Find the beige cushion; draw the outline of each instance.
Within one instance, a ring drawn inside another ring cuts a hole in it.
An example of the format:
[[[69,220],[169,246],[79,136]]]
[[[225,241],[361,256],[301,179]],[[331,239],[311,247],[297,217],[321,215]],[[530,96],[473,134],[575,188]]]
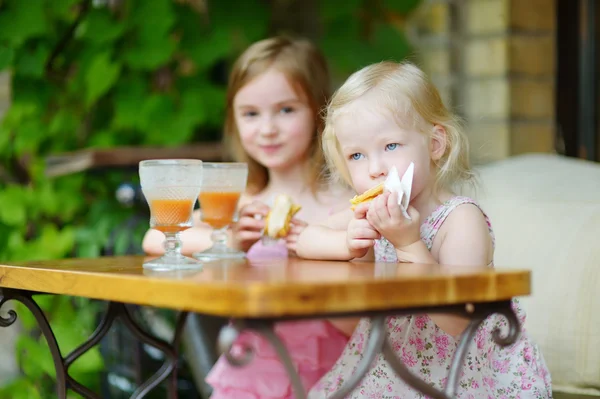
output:
[[[525,155],[480,167],[481,185],[475,196],[489,215],[497,238],[495,260],[496,267],[525,268],[532,270],[532,295],[520,299],[527,313],[527,329],[540,347],[550,369],[555,390],[575,391],[579,388],[592,388],[589,392],[600,393],[600,164],[569,159],[556,155]]]

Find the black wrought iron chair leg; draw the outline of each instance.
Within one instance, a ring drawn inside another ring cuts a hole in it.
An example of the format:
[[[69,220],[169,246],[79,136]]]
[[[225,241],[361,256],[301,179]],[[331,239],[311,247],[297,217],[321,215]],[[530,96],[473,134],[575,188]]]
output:
[[[425,395],[434,399],[451,399],[455,397],[458,386],[461,368],[463,365],[470,343],[472,342],[478,328],[488,316],[495,314],[499,314],[503,316],[507,319],[509,328],[508,334],[502,338],[500,330],[495,329],[492,334],[494,340],[498,345],[503,346],[514,344],[519,337],[520,329],[520,325],[517,317],[513,310],[511,301],[506,301],[481,305],[480,308],[468,315],[473,318],[467,328],[461,335],[459,344],[453,358],[447,383],[443,393],[414,375],[401,361],[397,356],[387,338],[385,340],[383,347],[383,351],[384,357],[398,376],[407,384]]]
[[[32,298],[31,294],[16,290],[4,289],[0,289],[0,309],[6,301],[14,300],[25,305],[34,316],[42,333],[46,340],[52,356],[56,372],[56,386],[57,394],[59,399],[66,399],[67,395],[68,384],[66,368],[55,336],[45,315],[40,307]],[[8,319],[0,317],[0,326],[7,327],[13,324],[17,318],[16,312],[10,310]]]
[[[470,322],[466,330],[461,335],[458,346],[454,355],[448,377],[444,393],[447,398],[454,398],[457,390],[460,376],[460,371],[468,351],[469,344],[471,343],[480,325],[485,319],[485,317],[477,317]]]
[[[136,399],[143,398],[145,395],[156,387],[174,372],[178,359],[178,352],[177,348],[180,342],[181,333],[187,317],[187,312],[182,312],[179,316],[172,345],[166,342],[153,337],[146,333],[138,326],[129,313],[125,306],[121,304],[122,305],[121,316],[122,321],[138,340],[156,348],[164,353],[167,359],[158,371],[146,381],[132,394],[131,399]],[[169,391],[172,398],[176,398],[176,375],[174,375],[171,380]]]
[[[68,373],[68,369],[76,360],[93,347],[97,345],[107,333],[115,320],[119,317],[125,325],[138,340],[159,350],[164,353],[167,359],[160,369],[148,380],[140,385],[131,397],[135,399],[142,398],[148,393],[171,375],[168,385],[169,397],[173,399],[177,398],[177,379],[176,368],[178,360],[178,349],[181,339],[181,335],[187,316],[187,312],[180,312],[172,344],[153,337],[142,330],[137,324],[123,303],[109,302],[106,312],[95,331],[86,342],[75,349],[66,358],[62,357],[56,338],[47,319],[42,310],[32,298],[33,293],[18,290],[6,289],[0,289],[0,309],[7,301],[14,300],[23,304],[32,312],[49,347],[55,366],[58,399],[67,399],[67,390],[70,389],[86,398],[93,399],[102,399],[99,395],[74,380]],[[9,310],[8,317],[0,317],[0,327],[9,327],[18,319],[15,310]]]
[[[83,385],[79,383],[67,374],[67,379],[69,388],[73,391],[79,394],[83,397],[87,399],[102,399],[102,395],[99,395]]]
[[[250,347],[245,347],[242,355],[237,357],[231,353],[232,347],[240,332],[245,329],[252,330],[260,334],[269,342],[276,352],[282,363],[290,379],[295,398],[300,399],[306,398],[306,393],[303,384],[287,350],[285,346],[273,330],[273,323],[270,321],[260,321],[256,320],[250,321],[236,320],[233,325],[227,325],[222,328],[218,340],[218,346],[220,351],[231,365],[237,367],[242,367],[248,365],[254,357],[254,349]]]
[[[119,308],[116,303],[110,302],[105,313],[96,329],[84,344],[81,345],[72,351],[65,359],[65,364],[67,369],[81,356],[93,347],[97,345],[107,333],[111,327],[114,321],[119,315]]]

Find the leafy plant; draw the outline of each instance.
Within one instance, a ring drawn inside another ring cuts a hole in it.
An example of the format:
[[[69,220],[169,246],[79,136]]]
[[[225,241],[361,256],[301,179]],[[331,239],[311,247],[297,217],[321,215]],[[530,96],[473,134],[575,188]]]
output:
[[[122,207],[113,197],[119,183],[136,178],[130,172],[114,170],[94,171],[49,179],[45,175],[44,159],[47,155],[87,148],[109,148],[126,145],[176,146],[191,142],[217,140],[223,118],[226,74],[231,61],[250,43],[274,33],[298,33],[317,38],[330,61],[338,81],[362,65],[388,58],[403,59],[410,50],[397,22],[417,4],[416,0],[345,1],[322,0],[313,18],[317,32],[289,32],[285,23],[273,24],[272,9],[294,5],[280,0],[199,1],[195,0],[0,0],[0,70],[11,70],[12,104],[0,124],[0,261],[102,256],[110,242],[117,254],[139,244],[147,225],[138,225],[132,232],[121,227],[140,210]],[[31,315],[19,308],[20,321],[27,333],[21,335],[16,348],[23,375],[0,391],[1,398],[47,398],[53,390],[54,371],[49,353]],[[84,299],[59,296],[39,296],[38,300],[50,320],[64,354],[83,341],[95,328],[98,303]],[[71,368],[72,375],[91,388],[98,390],[102,360],[98,350],[93,350]]]

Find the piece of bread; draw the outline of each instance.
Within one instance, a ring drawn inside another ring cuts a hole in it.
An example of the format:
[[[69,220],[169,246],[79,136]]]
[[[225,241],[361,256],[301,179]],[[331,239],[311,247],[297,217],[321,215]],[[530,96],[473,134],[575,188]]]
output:
[[[370,189],[359,195],[354,196],[350,201],[351,205],[351,210],[355,211],[354,210],[359,204],[367,202],[372,200],[379,195],[383,193],[384,188],[384,184],[381,183],[376,186]]]
[[[277,239],[285,237],[289,233],[290,227],[290,222],[294,215],[301,209],[300,205],[294,203],[291,197],[282,193],[276,197],[273,206],[265,219],[265,229],[264,234],[269,237]]]

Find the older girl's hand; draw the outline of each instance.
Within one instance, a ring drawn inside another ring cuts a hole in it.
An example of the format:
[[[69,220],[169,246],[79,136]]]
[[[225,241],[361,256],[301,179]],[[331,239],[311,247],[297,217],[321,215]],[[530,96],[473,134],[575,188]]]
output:
[[[246,251],[261,238],[262,232],[265,226],[264,218],[265,218],[270,209],[267,205],[259,201],[255,201],[242,207],[239,212],[238,221],[232,226],[233,240],[235,247],[242,251]]]
[[[386,192],[374,199],[371,203],[367,212],[366,218],[373,227],[397,249],[401,249],[410,245],[420,240],[420,217],[418,211],[409,205],[408,209],[408,213],[411,219],[406,218],[403,214],[398,201],[398,194]]]

